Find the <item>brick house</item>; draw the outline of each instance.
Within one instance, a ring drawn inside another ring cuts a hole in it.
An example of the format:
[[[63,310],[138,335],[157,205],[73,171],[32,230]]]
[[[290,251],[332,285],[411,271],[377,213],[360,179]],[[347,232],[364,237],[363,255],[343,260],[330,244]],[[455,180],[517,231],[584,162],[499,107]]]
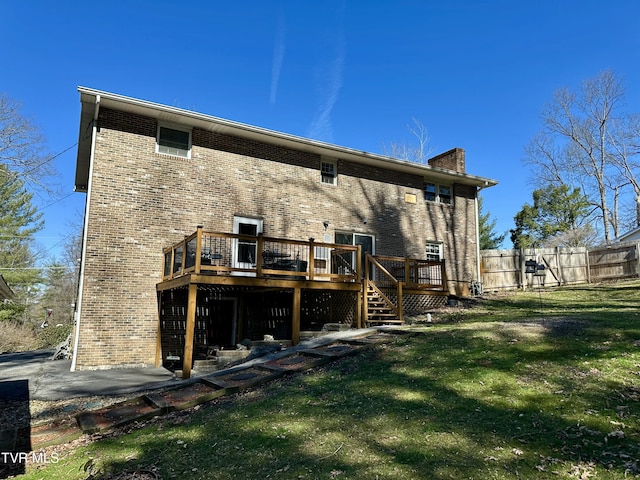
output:
[[[75,189],[87,194],[72,370],[164,364],[169,352],[162,333],[172,321],[168,312],[186,312],[191,283],[184,281],[187,259],[171,272],[172,267],[190,247],[166,249],[196,232],[221,232],[208,236],[209,246],[198,243],[198,259],[210,250],[214,237],[228,241],[229,254],[219,253],[210,258],[231,262],[204,276],[197,265],[198,300],[193,299],[195,326],[182,331],[183,350],[198,337],[199,321],[223,331],[231,346],[243,337],[259,337],[267,331],[251,320],[251,312],[263,318],[283,310],[288,323],[294,315],[294,327],[280,333],[299,340],[299,328],[312,328],[323,302],[336,306],[337,293],[329,294],[329,282],[339,280],[353,301],[347,300],[350,319],[362,300],[363,264],[355,260],[366,253],[384,256],[443,261],[442,291],[465,296],[471,282],[479,280],[477,192],[497,182],[465,173],[465,151],[457,148],[437,156],[422,165],[307,139],[150,102],[80,87],[81,111]],[[293,263],[299,277],[260,278],[263,268],[278,268],[276,263],[267,264],[266,249],[262,237],[284,242],[279,246],[289,248],[287,270]],[[361,267],[357,278],[338,277],[335,259]],[[304,313],[291,313],[291,294]],[[231,327],[219,318],[233,317],[232,338],[228,338]],[[324,285],[318,282],[321,268],[327,271]],[[293,261],[303,250],[305,261]],[[267,322],[276,325],[275,316]]]

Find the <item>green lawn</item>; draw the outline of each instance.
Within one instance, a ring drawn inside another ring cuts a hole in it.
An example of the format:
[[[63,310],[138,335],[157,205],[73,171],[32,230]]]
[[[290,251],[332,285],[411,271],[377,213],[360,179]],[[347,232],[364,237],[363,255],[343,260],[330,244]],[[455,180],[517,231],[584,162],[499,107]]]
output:
[[[83,479],[89,475],[83,468],[91,458],[95,471],[154,470],[164,479],[446,479],[578,478],[617,479],[640,477],[640,281],[516,293],[496,297],[466,309],[451,309],[445,314],[436,314],[432,325],[413,325],[419,335],[399,337],[392,343],[376,347],[311,372],[279,380],[251,392],[223,398],[192,411],[113,438],[108,438],[60,455],[60,461],[40,469],[29,467],[24,478]]]

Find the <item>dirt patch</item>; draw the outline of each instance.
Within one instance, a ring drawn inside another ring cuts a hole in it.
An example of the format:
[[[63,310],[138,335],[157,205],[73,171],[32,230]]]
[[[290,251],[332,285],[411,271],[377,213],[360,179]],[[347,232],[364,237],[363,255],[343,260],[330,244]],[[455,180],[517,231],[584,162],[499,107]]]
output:
[[[555,317],[551,318],[534,318],[524,321],[502,322],[473,322],[458,324],[455,329],[461,331],[472,332],[472,337],[484,338],[495,341],[504,341],[512,343],[522,341],[532,341],[541,340],[548,336],[563,337],[573,337],[581,335],[589,324],[584,320],[568,317]]]
[[[514,322],[514,325],[519,325],[523,328],[542,328],[547,335],[562,336],[575,336],[583,333],[590,323],[585,320],[572,317],[546,317],[542,318],[529,319],[524,322]]]

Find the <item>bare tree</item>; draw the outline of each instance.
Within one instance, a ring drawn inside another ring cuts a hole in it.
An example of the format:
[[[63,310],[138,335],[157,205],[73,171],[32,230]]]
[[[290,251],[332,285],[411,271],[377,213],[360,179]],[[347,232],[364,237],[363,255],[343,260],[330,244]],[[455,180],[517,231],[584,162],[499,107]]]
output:
[[[408,124],[406,128],[417,143],[413,143],[405,139],[399,142],[391,142],[388,146],[384,145],[383,148],[384,154],[394,158],[406,160],[417,163],[426,164],[432,153],[432,151],[429,145],[430,139],[427,129],[423,123],[412,117],[413,124]]]
[[[21,114],[21,105],[4,94],[0,94],[0,164],[5,165],[8,173],[15,178],[21,178],[24,183],[51,193],[52,189],[48,179],[55,173],[51,163],[52,157],[47,155],[44,149],[44,140],[38,128],[27,118]]]
[[[54,259],[44,271],[44,278],[42,283],[44,290],[40,302],[44,308],[52,311],[52,320],[56,323],[72,323],[76,301],[82,244],[82,225],[77,223],[72,225],[60,259]]]
[[[584,82],[577,94],[565,88],[556,91],[553,100],[544,109],[542,115],[542,132],[534,138],[527,149],[525,162],[534,167],[534,173],[539,175],[538,181],[542,180],[556,185],[560,182],[575,187],[580,187],[597,210],[605,242],[610,243],[612,226],[614,237],[618,232],[617,200],[624,187],[630,184],[630,179],[624,175],[625,169],[620,166],[620,147],[627,130],[623,128],[625,115],[621,110],[625,92],[621,81],[610,71],[605,71],[594,78]],[[609,203],[613,196],[615,212],[611,210]]]
[[[630,185],[634,193],[634,215],[632,226],[640,226],[640,180],[637,175],[640,170],[640,114],[624,116],[618,123],[616,131],[611,136],[610,141],[613,147],[613,162],[618,168],[621,177],[626,184]]]

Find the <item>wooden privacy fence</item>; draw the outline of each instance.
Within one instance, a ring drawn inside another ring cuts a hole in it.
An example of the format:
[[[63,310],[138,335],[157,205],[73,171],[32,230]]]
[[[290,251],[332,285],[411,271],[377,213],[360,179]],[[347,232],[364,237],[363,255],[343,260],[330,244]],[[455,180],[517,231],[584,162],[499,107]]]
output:
[[[567,248],[552,248],[509,250],[481,250],[481,273],[482,289],[486,291],[506,289],[527,288],[534,286],[556,286],[640,277],[640,243],[620,243],[607,246],[587,249],[583,247]],[[535,273],[527,273],[526,261],[535,261],[537,267]]]

